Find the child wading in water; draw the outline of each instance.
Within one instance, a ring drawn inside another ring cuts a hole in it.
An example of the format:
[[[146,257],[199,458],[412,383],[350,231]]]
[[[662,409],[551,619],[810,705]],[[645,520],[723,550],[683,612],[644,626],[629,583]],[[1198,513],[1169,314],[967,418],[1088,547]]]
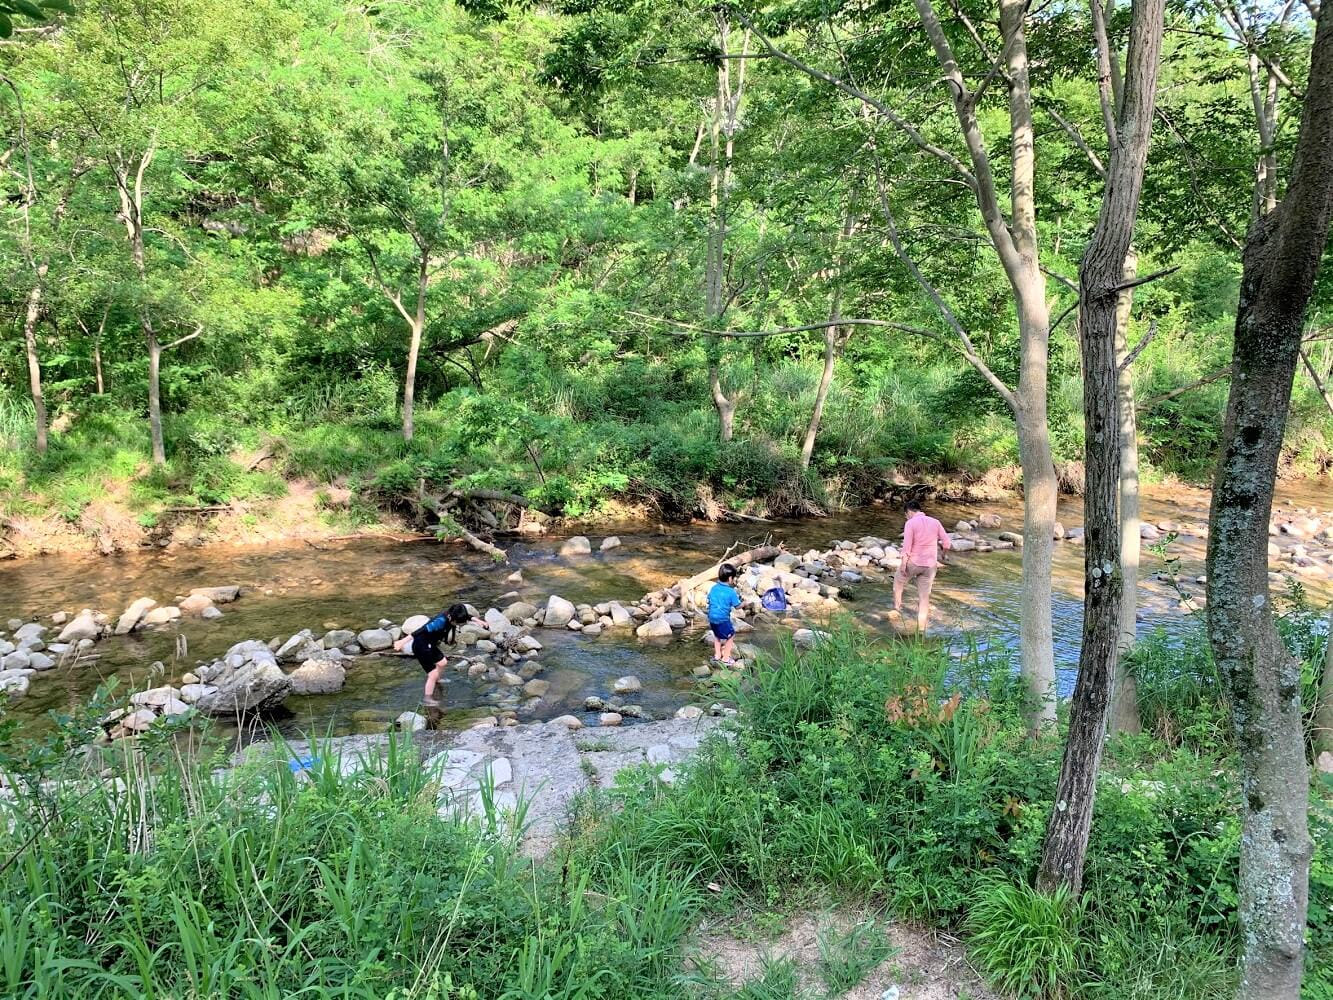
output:
[[[708,621],[714,637],[715,661],[727,666],[734,666],[735,662],[733,656],[735,628],[731,618],[732,610],[743,604],[735,589],[736,568],[725,562],[718,569],[718,582],[711,587],[708,594]]]
[[[424,696],[427,701],[433,701],[435,688],[441,672],[448,660],[438,646],[442,644],[449,645],[454,643],[459,626],[475,621],[463,604],[457,603],[432,618],[425,624],[412,633],[405,635],[394,643],[395,650],[401,652],[410,644],[412,652],[426,673]]]
[[[894,609],[890,617],[901,616],[903,596],[907,584],[915,581],[918,593],[917,625],[919,633],[925,633],[929,623],[931,593],[940,560],[939,546],[948,551],[952,546],[951,539],[939,520],[924,513],[920,501],[912,499],[906,503],[907,519],[904,527],[901,560],[894,579]]]

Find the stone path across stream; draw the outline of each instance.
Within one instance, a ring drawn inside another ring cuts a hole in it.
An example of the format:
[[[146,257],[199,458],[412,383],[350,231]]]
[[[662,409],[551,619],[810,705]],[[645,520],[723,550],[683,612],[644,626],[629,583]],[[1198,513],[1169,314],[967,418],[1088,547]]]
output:
[[[514,814],[521,801],[525,807],[522,849],[531,857],[544,857],[554,846],[575,797],[593,788],[611,788],[621,770],[646,764],[659,767],[661,780],[674,781],[674,767],[690,757],[723,720],[705,715],[698,719],[671,719],[624,727],[572,731],[558,721],[509,727],[478,727],[451,734],[424,731],[414,735],[430,780],[438,785],[438,808],[442,815],[484,816],[483,786],[489,786],[493,808],[501,814]],[[388,749],[388,734],[336,738],[311,744],[298,740],[286,744],[294,760],[324,753],[335,757],[338,772],[348,777],[374,768],[375,759]],[[254,760],[257,755],[275,755],[274,744],[256,742],[241,752],[237,760]]]

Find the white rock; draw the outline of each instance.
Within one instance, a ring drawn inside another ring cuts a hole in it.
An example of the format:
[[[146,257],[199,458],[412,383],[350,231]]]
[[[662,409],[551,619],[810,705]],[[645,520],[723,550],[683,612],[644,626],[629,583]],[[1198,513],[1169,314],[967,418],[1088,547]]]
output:
[[[512,648],[521,653],[532,653],[540,651],[544,648],[541,642],[534,637],[530,636],[520,636],[512,643]]]
[[[543,621],[543,626],[557,628],[564,627],[574,620],[576,613],[576,608],[572,603],[556,595],[552,595],[548,600]]]
[[[673,633],[670,623],[663,618],[658,618],[647,621],[636,629],[636,634],[641,638],[655,638],[670,637]]]
[[[562,726],[571,731],[575,731],[583,728],[583,723],[580,719],[573,715],[562,715],[551,720],[551,724]]]
[[[972,539],[963,538],[954,540],[951,543],[953,551],[963,552],[976,550],[978,544]]]
[[[682,613],[672,611],[663,615],[663,618],[672,629],[682,629],[687,626],[688,621]]]
[[[124,635],[140,626],[145,615],[151,610],[157,607],[157,602],[151,597],[141,597],[132,602],[120,617],[113,631],[117,635]]]
[[[600,550],[604,552],[620,547],[622,544],[621,539],[617,536],[609,536],[604,538],[600,545]]]
[[[408,617],[401,626],[403,634],[412,634],[429,622],[429,616],[419,614]],[[348,642],[354,638],[353,634],[349,633]],[[339,643],[340,646],[345,643]]]
[[[584,626],[582,631],[585,636],[596,636],[601,634],[603,627],[600,623],[596,623]]]
[[[675,712],[675,718],[685,720],[696,720],[702,717],[703,710],[697,706],[690,705],[684,706]]]
[[[212,685],[195,683],[197,684],[184,684],[181,688],[181,697],[184,702],[192,704],[200,699],[217,693],[217,688]]]
[[[33,652],[29,654],[29,665],[33,670],[42,671],[54,668],[57,662],[54,659],[42,652]]]
[[[143,616],[142,626],[155,626],[179,619],[181,615],[180,608],[173,606],[155,608]]]
[[[84,609],[74,619],[64,626],[58,638],[60,642],[75,643],[85,639],[92,640],[97,638],[101,631],[91,611]]]
[[[9,670],[32,669],[31,664],[30,654],[21,650],[7,654],[0,658],[0,670]]]
[[[599,715],[599,725],[605,727],[617,727],[621,725],[622,721],[622,717],[619,713],[613,712],[604,712]]]
[[[346,670],[340,663],[327,659],[308,659],[289,675],[291,679],[293,693],[299,695],[313,695],[334,693],[342,689],[345,683]]]
[[[1140,525],[1140,537],[1144,540],[1157,540],[1161,538],[1161,533],[1155,525],[1145,523]]]
[[[586,555],[592,553],[591,544],[588,538],[580,535],[566,539],[559,549],[560,556],[567,556]]]
[[[23,625],[14,631],[13,636],[14,641],[21,643],[35,639],[41,639],[47,630],[46,627],[34,622],[30,622]]]
[[[234,602],[239,598],[241,588],[237,585],[226,585],[222,586],[194,588],[189,592],[189,596],[202,596],[208,598],[213,604],[222,604]]]
[[[636,693],[642,690],[642,684],[638,677],[630,674],[619,678],[613,683],[613,692],[616,694],[625,694]]]
[[[178,604],[183,613],[202,615],[206,610],[215,606],[213,600],[206,593],[191,593]]]
[[[394,641],[390,632],[385,629],[377,628],[365,630],[357,634],[357,643],[364,649],[370,651],[379,651],[388,649],[392,646]]]
[[[633,624],[634,619],[630,612],[617,602],[611,602],[609,613],[614,626],[628,626]]]
[[[215,606],[209,605],[200,612],[200,617],[205,620],[217,620],[224,616],[222,611]]]
[[[0,692],[16,697],[21,697],[28,692],[30,684],[27,673],[5,671],[0,673]]]

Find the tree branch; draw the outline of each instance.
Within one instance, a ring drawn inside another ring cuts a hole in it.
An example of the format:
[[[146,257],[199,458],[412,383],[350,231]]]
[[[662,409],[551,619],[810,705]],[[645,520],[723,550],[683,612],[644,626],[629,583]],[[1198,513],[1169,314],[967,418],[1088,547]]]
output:
[[[1148,331],[1129,353],[1118,367],[1119,372],[1127,371],[1138,357],[1154,339],[1159,329],[1159,325],[1156,320],[1150,322]]]
[[[164,345],[162,345],[161,350],[166,351],[176,347],[200,336],[205,328],[203,323],[198,324],[193,332]]]
[[[977,190],[977,179],[957,157],[926,139],[917,128],[884,103],[872,97],[850,83],[807,64],[778,48],[768,37],[758,30],[744,13],[737,9],[734,13],[762,44],[769,55],[807,75],[830,85],[861,102],[889,121],[912,140],[918,148],[946,164],[963,179],[970,189]]]

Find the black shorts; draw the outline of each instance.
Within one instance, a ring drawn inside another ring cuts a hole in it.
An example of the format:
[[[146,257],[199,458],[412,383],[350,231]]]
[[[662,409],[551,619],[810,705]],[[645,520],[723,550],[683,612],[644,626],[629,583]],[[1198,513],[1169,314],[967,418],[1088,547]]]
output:
[[[428,673],[437,667],[446,657],[437,645],[438,640],[422,634],[413,635],[411,650],[413,654],[421,665],[424,672]]]

